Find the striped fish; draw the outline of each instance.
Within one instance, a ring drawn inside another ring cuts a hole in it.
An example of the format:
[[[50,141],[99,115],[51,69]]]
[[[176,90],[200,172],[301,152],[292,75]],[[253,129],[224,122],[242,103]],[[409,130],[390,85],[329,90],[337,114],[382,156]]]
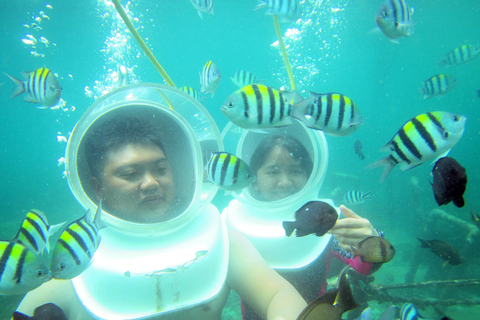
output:
[[[370,192],[352,191],[348,191],[345,195],[344,200],[346,203],[351,204],[360,204],[365,202],[365,200],[369,200],[374,198],[374,195]]]
[[[229,118],[231,122],[242,128],[249,129],[268,128],[288,125],[292,123],[290,116],[293,114],[294,104],[302,100],[302,97],[296,92],[288,92],[280,90],[260,84],[251,84],[236,91],[231,95],[227,99],[221,108],[222,112]]]
[[[241,88],[242,88],[250,84],[253,84],[258,83],[264,81],[262,80],[258,80],[256,75],[248,71],[243,70],[239,70],[230,78],[235,85]]]
[[[197,11],[201,19],[203,20],[203,16],[202,13],[204,12],[208,14],[214,14],[213,9],[213,0],[190,0],[190,1]]]
[[[244,161],[234,155],[227,152],[216,152],[218,153],[213,153],[211,158],[207,164],[208,179],[215,185],[220,188],[229,191],[233,191],[240,190],[250,185],[255,180],[254,176],[249,167]]]
[[[200,97],[200,95],[199,91],[191,87],[185,86],[181,87],[180,90],[184,91],[186,93],[191,96],[198,101]]]
[[[385,0],[385,1],[374,19],[381,31],[393,42],[398,42],[396,39],[410,36],[413,32],[413,26],[412,17],[414,9],[409,7],[405,0]]]
[[[19,230],[14,239],[14,241],[23,245],[36,254],[43,254],[45,248],[48,254],[50,248],[49,237],[59,230],[65,223],[49,226],[47,218],[44,212],[34,209],[28,212],[22,223]]]
[[[401,170],[405,170],[410,169],[430,160],[434,160],[446,156],[450,150],[459,140],[462,136],[467,118],[464,116],[442,111],[436,111],[419,115],[406,122],[398,131],[392,139],[383,147],[381,151],[390,151],[390,155],[378,161],[367,166],[367,168],[385,167],[380,181],[383,181],[392,169],[398,164]]]
[[[420,315],[417,309],[413,303],[405,303],[402,307],[400,314],[401,320],[415,320],[426,319]]]
[[[210,60],[206,63],[200,76],[201,91],[202,93],[211,92],[212,98],[221,78],[220,72],[218,68],[213,61]]]
[[[24,294],[38,287],[45,282],[51,279],[50,271],[40,255],[37,255],[19,243],[12,241],[0,241],[0,295]]]
[[[354,257],[360,256],[362,262],[371,263],[385,263],[390,261],[394,256],[396,251],[389,241],[383,238],[376,236],[370,236],[359,243],[357,248],[351,247]]]
[[[94,254],[99,246],[101,238],[99,232],[103,225],[100,219],[102,210],[100,202],[96,213],[93,217],[92,211],[88,210],[84,216],[68,225],[58,239],[53,252],[51,266],[53,278],[58,279],[71,279],[77,276],[87,269],[91,262]]]
[[[441,66],[447,65],[445,66],[451,67],[459,65],[470,61],[474,59],[480,52],[480,46],[467,45],[463,45],[456,48],[451,51],[446,55],[446,59],[440,62]]]
[[[46,107],[52,107],[56,105],[60,99],[62,88],[56,76],[48,68],[42,68],[29,72],[22,72],[25,81],[19,80],[5,73],[14,83],[15,87],[10,97],[13,98],[25,92],[24,101],[35,103],[39,103]]]
[[[328,134],[335,136],[345,136],[351,134],[364,123],[358,109],[351,99],[339,93],[333,93],[319,94],[311,92],[310,97],[297,104],[295,108],[294,117],[303,122],[309,127],[313,129],[321,130]]]
[[[264,7],[268,7],[267,8],[266,14],[271,15],[278,15],[281,20],[286,21],[295,21],[301,17],[301,9],[298,0],[259,0],[255,9],[256,10]]]
[[[422,90],[423,100],[434,96],[439,96],[443,95],[449,91],[458,81],[454,78],[446,74],[440,74],[433,76],[425,81],[424,81]]]

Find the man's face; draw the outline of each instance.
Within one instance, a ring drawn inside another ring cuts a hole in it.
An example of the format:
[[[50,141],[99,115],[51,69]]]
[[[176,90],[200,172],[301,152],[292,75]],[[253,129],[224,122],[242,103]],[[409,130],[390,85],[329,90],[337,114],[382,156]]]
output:
[[[155,144],[128,144],[106,154],[106,163],[103,173],[99,179],[93,178],[96,194],[106,211],[124,220],[140,223],[148,223],[164,221],[170,218],[167,214],[174,200],[174,181],[169,163],[164,152]]]

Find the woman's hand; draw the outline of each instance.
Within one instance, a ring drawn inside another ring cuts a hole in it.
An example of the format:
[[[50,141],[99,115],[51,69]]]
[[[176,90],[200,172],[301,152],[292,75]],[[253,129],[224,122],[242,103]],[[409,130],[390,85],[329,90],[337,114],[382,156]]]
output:
[[[341,204],[340,209],[345,218],[339,219],[336,223],[334,227],[327,232],[333,234],[336,238],[341,248],[352,253],[351,246],[357,247],[358,243],[371,236],[378,236],[378,234],[371,224],[369,220],[361,217],[354,212]]]

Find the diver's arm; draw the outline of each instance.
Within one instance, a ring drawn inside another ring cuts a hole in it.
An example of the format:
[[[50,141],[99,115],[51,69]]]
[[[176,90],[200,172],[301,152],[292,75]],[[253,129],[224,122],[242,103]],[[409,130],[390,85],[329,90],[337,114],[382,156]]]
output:
[[[255,248],[251,242],[238,232],[230,229],[229,231],[230,245],[229,265],[227,281],[230,287],[234,290],[259,314],[268,319],[290,319],[294,320],[307,305],[305,301],[290,283],[283,278],[268,265]]]

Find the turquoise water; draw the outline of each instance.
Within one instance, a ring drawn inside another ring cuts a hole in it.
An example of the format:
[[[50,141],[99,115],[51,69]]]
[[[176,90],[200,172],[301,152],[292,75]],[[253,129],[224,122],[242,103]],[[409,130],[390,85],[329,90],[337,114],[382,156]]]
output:
[[[403,283],[413,256],[421,260],[415,281],[480,278],[478,249],[480,238],[477,232],[468,242],[464,223],[444,220],[428,213],[437,208],[429,183],[432,166],[427,164],[405,172],[395,168],[384,183],[378,184],[380,170],[363,170],[364,166],[385,156],[377,151],[386,144],[404,122],[421,113],[439,110],[465,114],[468,118],[464,136],[450,154],[466,168],[469,180],[465,195],[466,207],[459,209],[450,204],[440,209],[462,221],[471,223],[469,209],[480,213],[478,155],[480,135],[479,122],[480,58],[446,71],[460,81],[444,98],[422,100],[419,89],[423,80],[446,70],[440,68],[438,63],[447,52],[462,44],[480,44],[480,3],[475,0],[451,1],[444,0],[408,1],[414,9],[414,34],[394,44],[379,32],[371,32],[375,28],[374,17],[383,1],[302,1],[303,19],[295,23],[281,23],[298,90],[305,98],[311,92],[340,92],[350,97],[359,108],[365,124],[352,135],[345,137],[327,137],[330,152],[328,173],[320,194],[338,202],[347,190],[373,191],[376,199],[352,208],[359,214],[369,219],[374,226],[385,231],[387,237],[397,249],[397,256],[376,274],[377,283]],[[80,2],[60,1],[38,1],[4,1],[0,3],[0,70],[18,78],[21,72],[47,66],[57,74],[63,87],[64,108],[55,110],[42,110],[18,97],[10,101],[9,93],[13,86],[9,79],[2,75],[0,81],[1,129],[0,164],[2,179],[0,194],[0,239],[12,239],[24,215],[30,208],[37,208],[47,213],[51,223],[75,219],[83,214],[83,208],[75,201],[62,174],[64,167],[57,160],[64,156],[65,142],[57,141],[57,136],[67,137],[82,114],[101,94],[112,88],[111,73],[119,63],[128,66],[134,82],[163,82],[161,78],[129,34],[109,2],[88,0]],[[207,61],[214,60],[223,76],[213,99],[209,95],[201,99],[222,130],[228,120],[220,111],[220,105],[236,88],[228,78],[241,68],[253,72],[267,84],[275,87],[290,86],[278,48],[272,20],[260,10],[254,11],[256,0],[215,1],[213,14],[201,19],[188,0],[164,1],[134,1],[128,5],[130,17],[161,64],[178,87],[185,85],[200,88],[198,75]],[[454,245],[464,257],[464,265],[442,267],[439,258],[419,247],[416,237],[442,239]],[[403,293],[440,300],[446,297],[479,299],[479,287],[468,287],[464,290],[452,287],[447,290],[414,289]],[[474,319],[472,314],[480,309],[472,307],[450,307],[444,311],[456,319]],[[353,146],[356,139],[361,140],[366,158],[363,162],[354,154]],[[9,310],[21,297],[0,297],[0,304]],[[231,199],[218,194],[214,200],[221,210]],[[42,29],[34,30],[32,25],[41,10],[48,17],[36,22]],[[38,40],[35,48],[23,42],[28,34]],[[431,308],[425,315],[440,318]],[[49,41],[48,47],[39,41],[41,36]]]

